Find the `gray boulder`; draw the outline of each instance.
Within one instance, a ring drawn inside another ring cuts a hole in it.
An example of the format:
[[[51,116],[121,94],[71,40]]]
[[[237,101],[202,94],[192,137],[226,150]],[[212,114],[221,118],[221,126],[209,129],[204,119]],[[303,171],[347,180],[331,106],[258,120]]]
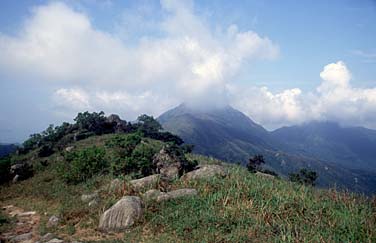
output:
[[[157,186],[158,183],[160,179],[160,175],[159,174],[155,174],[143,178],[130,181],[130,183],[132,187],[135,191],[144,191],[145,189],[149,189]]]
[[[122,180],[118,179],[114,179],[114,181],[113,179],[108,187],[108,191],[111,192],[117,192],[121,190],[124,186],[124,182]]]
[[[180,179],[190,181],[188,180],[205,179],[210,178],[215,176],[219,176],[223,177],[227,176],[228,172],[227,172],[226,168],[220,165],[205,165],[198,169],[187,173],[182,176]]]
[[[167,148],[162,148],[159,153],[156,154],[153,159],[153,165],[157,168],[157,172],[163,177],[161,178],[171,180],[178,178],[182,171],[182,164],[180,160],[176,155],[170,153],[165,149]]]
[[[196,189],[190,189],[186,188],[184,189],[180,189],[172,191],[166,193],[162,192],[157,196],[156,200],[157,202],[166,201],[179,198],[197,196],[198,194],[198,193]]]
[[[50,240],[47,242],[45,243],[64,243],[64,240],[59,239],[55,238],[51,240]]]
[[[158,197],[159,196],[164,193],[159,190],[155,189],[153,189],[146,191],[143,195],[143,199],[146,201],[156,201]]]
[[[136,221],[140,219],[143,215],[142,202],[140,198],[135,196],[125,196],[109,209],[102,214],[99,221],[99,230],[107,232],[110,231],[121,231],[126,229],[133,225]]]

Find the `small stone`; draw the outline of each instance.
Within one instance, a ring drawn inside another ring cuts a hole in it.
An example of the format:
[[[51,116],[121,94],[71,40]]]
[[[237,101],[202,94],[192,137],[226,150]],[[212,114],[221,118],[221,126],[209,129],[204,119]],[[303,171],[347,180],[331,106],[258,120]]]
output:
[[[51,240],[46,243],[63,243],[64,241],[60,239],[55,238]]]
[[[21,242],[26,241],[32,239],[32,233],[30,232],[28,233],[27,233],[19,235],[16,236],[11,238],[10,241],[13,242]]]
[[[112,180],[108,188],[108,191],[112,192],[116,192],[122,189],[124,185],[124,182],[119,179],[116,179]]]
[[[19,180],[20,176],[18,174],[14,176],[12,180],[13,183],[17,183]]]
[[[36,214],[36,212],[34,211],[28,211],[30,212],[25,212],[18,214],[18,216],[25,217],[32,216]]]
[[[67,152],[71,152],[74,148],[74,146],[69,146],[65,148],[66,153]]]
[[[99,199],[99,194],[96,192],[89,194],[83,194],[81,197],[81,201],[85,203],[92,201],[96,199]]]
[[[158,184],[159,179],[160,181],[160,176],[161,175],[155,174],[143,178],[130,181],[130,183],[135,191],[140,191],[154,187]]]
[[[50,217],[47,223],[47,227],[55,227],[59,224],[60,220],[57,216],[54,215]]]
[[[98,206],[100,201],[99,198],[96,198],[94,199],[88,203],[88,206],[91,207],[97,207]]]
[[[51,240],[55,238],[55,235],[51,233],[48,233],[46,234],[40,238],[41,243],[42,242],[46,242]]]

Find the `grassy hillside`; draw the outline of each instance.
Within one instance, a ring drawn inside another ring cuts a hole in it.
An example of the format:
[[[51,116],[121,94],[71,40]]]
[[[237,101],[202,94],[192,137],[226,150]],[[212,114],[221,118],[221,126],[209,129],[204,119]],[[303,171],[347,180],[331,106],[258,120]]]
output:
[[[102,199],[97,207],[93,208],[81,202],[80,197],[83,193],[89,193],[107,186],[113,178],[117,177],[129,182],[132,175],[114,175],[110,173],[100,173],[80,183],[74,184],[66,183],[59,175],[59,164],[65,163],[64,151],[58,151],[44,158],[39,158],[35,149],[26,154],[14,157],[13,160],[21,159],[34,164],[35,172],[33,177],[15,184],[4,185],[0,187],[0,206],[12,204],[25,209],[37,211],[41,217],[39,228],[40,233],[53,232],[65,240],[79,240],[83,242],[97,241],[102,242],[376,242],[376,201],[359,195],[333,190],[321,190],[289,182],[282,179],[270,179],[259,177],[236,165],[225,164],[229,169],[229,175],[225,178],[216,178],[186,182],[175,180],[169,185],[162,185],[171,189],[190,187],[198,190],[198,197],[186,198],[160,203],[146,203],[144,217],[126,232],[107,234],[97,231],[99,215],[124,195],[140,195],[125,187],[120,191],[114,192],[103,190],[100,193]],[[73,152],[96,146],[105,150],[106,155],[116,154],[116,148],[107,145],[118,135],[107,134],[92,137],[68,144],[74,146]],[[207,157],[190,154],[186,156],[190,161],[197,160],[201,164],[209,163],[222,164],[223,162]],[[165,143],[144,137],[138,146],[148,146],[156,151]],[[61,217],[61,222],[58,227],[47,229],[46,223],[51,214]],[[12,228],[12,220],[5,220],[0,229]]]

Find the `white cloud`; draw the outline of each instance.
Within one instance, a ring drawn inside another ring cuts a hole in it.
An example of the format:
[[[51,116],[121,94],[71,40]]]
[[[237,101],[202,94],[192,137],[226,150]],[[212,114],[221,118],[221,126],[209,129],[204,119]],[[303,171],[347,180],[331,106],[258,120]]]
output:
[[[357,88],[353,88],[350,84],[351,74],[344,62],[338,61],[337,63],[333,63],[326,65],[320,75],[323,80],[316,90],[316,92],[303,93],[300,89],[290,89],[274,94],[265,87],[244,89],[232,89],[232,97],[234,106],[238,108],[262,124],[270,128],[275,128],[284,125],[288,125],[300,123],[312,120],[322,120],[337,121],[344,125],[358,125],[376,128],[376,88],[365,89]]]
[[[278,55],[278,47],[267,38],[251,31],[241,32],[234,24],[223,31],[212,30],[205,20],[195,14],[193,2],[166,0],[161,2],[162,9],[166,13],[164,18],[153,24],[161,31],[161,36],[145,35],[130,43],[117,37],[117,33],[109,33],[95,28],[87,15],[71,8],[64,3],[54,2],[34,8],[31,15],[20,32],[15,36],[0,34],[0,48],[2,52],[0,59],[0,71],[10,73],[16,77],[20,74],[27,75],[29,81],[43,86],[42,82],[53,82],[65,89],[77,87],[91,95],[99,90],[118,97],[118,90],[124,94],[138,94],[150,92],[159,97],[159,102],[152,104],[157,111],[171,100],[161,101],[166,96],[179,102],[218,104],[224,100],[226,83],[231,82],[242,66],[245,60],[264,59],[272,59]],[[145,104],[141,99],[133,99],[135,108],[144,105],[140,110],[148,110],[149,104]],[[101,99],[97,99],[92,108],[100,107]],[[60,94],[60,98],[67,97],[70,103],[69,97]],[[128,101],[123,97],[117,101]]]

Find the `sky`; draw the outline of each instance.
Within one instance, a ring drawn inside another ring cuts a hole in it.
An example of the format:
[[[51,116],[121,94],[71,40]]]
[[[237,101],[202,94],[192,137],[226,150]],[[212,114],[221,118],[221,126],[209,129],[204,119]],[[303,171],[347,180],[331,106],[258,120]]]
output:
[[[139,115],[144,113],[157,116],[183,102],[197,108],[213,108],[229,104],[238,109],[269,130],[316,120],[337,122],[345,126],[362,126],[376,130],[376,0],[323,0],[311,1],[277,0],[211,1],[207,0],[193,1],[163,0],[159,1],[71,0],[61,1],[33,0],[1,0],[0,8],[0,142],[21,142],[31,134],[42,131],[50,124],[58,125],[65,121],[71,122],[78,112],[103,110],[107,114],[115,113],[127,120],[133,120]]]

